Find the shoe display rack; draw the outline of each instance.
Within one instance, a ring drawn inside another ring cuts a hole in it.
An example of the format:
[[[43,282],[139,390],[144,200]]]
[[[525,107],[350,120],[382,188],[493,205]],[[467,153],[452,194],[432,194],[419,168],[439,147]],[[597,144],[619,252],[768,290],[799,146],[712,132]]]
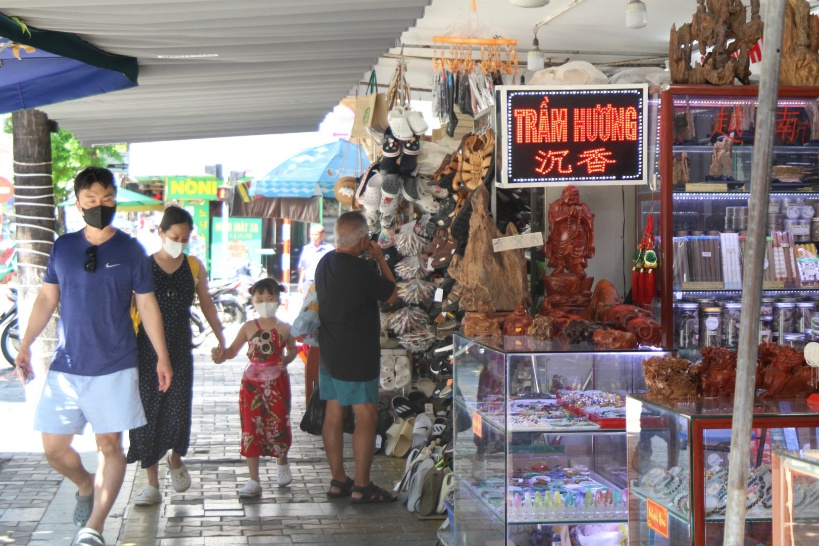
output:
[[[677,401],[654,399],[646,395],[629,395],[627,403],[627,433],[629,508],[629,544],[634,545],[670,546],[722,544],[728,486],[733,399],[700,397]],[[754,405],[746,502],[745,535],[747,544],[771,544],[771,538],[776,470],[772,469],[772,449],[795,450],[817,448],[817,428],[819,415],[809,408],[804,398],[791,399],[758,399]],[[807,480],[797,480],[792,493],[791,506],[799,505],[795,512],[815,527],[819,521],[819,513],[816,508],[819,497],[819,488]]]
[[[508,543],[524,544],[548,538],[541,535],[548,529],[593,540],[593,532],[625,537],[628,512],[625,419],[626,394],[645,389],[641,361],[663,353],[656,351],[601,351],[588,344],[546,343],[539,352],[509,350],[498,338],[467,339],[458,334],[454,335],[454,470],[456,481],[453,518],[445,540],[447,544]]]

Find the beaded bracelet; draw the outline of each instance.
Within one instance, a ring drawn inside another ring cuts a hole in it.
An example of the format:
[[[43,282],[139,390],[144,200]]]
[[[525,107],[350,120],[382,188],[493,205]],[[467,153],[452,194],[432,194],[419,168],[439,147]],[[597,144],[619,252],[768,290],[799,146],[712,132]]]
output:
[[[678,477],[673,477],[664,487],[662,493],[662,497],[667,498],[672,497],[678,493],[684,484],[683,480]]]

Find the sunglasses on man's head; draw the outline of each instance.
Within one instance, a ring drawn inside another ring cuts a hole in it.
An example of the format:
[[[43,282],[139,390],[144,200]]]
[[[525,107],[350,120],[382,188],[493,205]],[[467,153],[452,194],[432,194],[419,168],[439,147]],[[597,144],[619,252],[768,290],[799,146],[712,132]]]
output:
[[[93,245],[86,249],[85,253],[87,257],[84,267],[85,271],[93,273],[96,269],[97,255],[97,245]]]

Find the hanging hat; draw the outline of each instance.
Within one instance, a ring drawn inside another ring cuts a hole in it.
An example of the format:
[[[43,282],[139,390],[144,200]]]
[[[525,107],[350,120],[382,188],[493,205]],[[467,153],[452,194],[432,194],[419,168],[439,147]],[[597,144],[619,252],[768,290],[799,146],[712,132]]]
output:
[[[356,189],[356,178],[351,176],[340,177],[334,187],[334,197],[342,204],[348,206],[352,206]]]

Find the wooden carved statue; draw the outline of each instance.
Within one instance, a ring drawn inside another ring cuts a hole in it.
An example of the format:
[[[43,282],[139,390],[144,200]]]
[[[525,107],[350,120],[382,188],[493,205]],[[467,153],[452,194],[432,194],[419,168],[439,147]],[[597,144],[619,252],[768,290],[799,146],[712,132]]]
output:
[[[492,337],[501,337],[501,331],[497,320],[488,316],[487,313],[467,312],[462,321],[462,326],[465,336],[471,338],[483,336]]]
[[[603,313],[602,320],[607,323],[618,329],[626,330],[630,322],[634,319],[639,317],[652,318],[651,312],[635,306],[623,304],[612,307]]]
[[[669,51],[669,68],[673,83],[728,85],[733,84],[735,79],[746,85],[750,83],[750,60],[749,51],[762,37],[763,25],[759,12],[760,4],[759,0],[750,0],[751,15],[748,21],[746,6],[740,0],[697,0],[697,9],[690,23],[683,24],[678,31],[675,25],[671,28]],[[698,43],[699,53],[704,59],[692,67],[690,60],[694,42]]]
[[[550,204],[548,214],[549,235],[543,249],[544,255],[548,260],[548,267],[553,268],[553,272],[544,278],[548,304],[558,310],[578,314],[583,313],[591,298],[591,289],[594,279],[587,277],[585,270],[588,264],[587,260],[595,255],[594,236],[594,215],[580,199],[578,189],[570,184],[563,191],[559,199]]]
[[[601,279],[597,284],[593,292],[592,298],[587,308],[583,314],[584,318],[593,321],[598,321],[602,320],[603,313],[610,308],[622,303],[620,296],[613,284],[609,281],[605,279]]]
[[[733,141],[729,138],[722,138],[713,144],[711,165],[709,169],[709,173],[710,179],[719,180],[723,180],[732,179],[733,167]]]
[[[772,343],[764,343],[760,345],[757,372],[757,387],[766,389],[761,398],[771,398],[779,396],[794,396],[807,394],[811,390],[812,368],[806,364],[804,356],[795,348],[788,346],[782,346]]]
[[[701,349],[702,361],[700,375],[701,390],[703,395],[708,397],[719,396],[733,396],[735,389],[737,358],[737,353],[725,348],[705,347]]]
[[[609,329],[607,330],[598,330],[593,332],[592,338],[595,345],[599,348],[608,350],[611,349],[635,349],[638,345],[638,341],[636,337],[633,333]]]
[[[503,336],[526,336],[528,328],[533,322],[533,318],[522,304],[515,307],[514,312],[509,314],[503,321]]]
[[[652,357],[642,363],[647,387],[649,388],[649,395],[666,399],[682,399],[697,396],[697,383],[691,372],[691,364],[688,360],[667,356],[665,357]]]
[[[594,238],[594,216],[586,204],[580,201],[578,189],[573,184],[565,187],[560,198],[549,205],[548,216],[548,221],[550,233],[543,250],[544,254],[548,259],[548,266],[554,268],[553,275],[560,275],[569,272],[581,280],[586,278],[587,259],[593,257],[595,253]]]
[[[819,19],[810,13],[810,5],[807,0],[788,0],[786,6],[783,33],[782,55],[780,69],[780,85],[787,86],[819,86]]]
[[[538,340],[543,341],[551,339],[553,334],[553,319],[546,316],[538,315],[533,317],[533,321],[527,330],[527,335]]]
[[[653,318],[641,317],[637,317],[628,322],[627,326],[627,330],[635,335],[641,345],[646,346],[659,347],[662,343],[662,334],[660,325]]]

